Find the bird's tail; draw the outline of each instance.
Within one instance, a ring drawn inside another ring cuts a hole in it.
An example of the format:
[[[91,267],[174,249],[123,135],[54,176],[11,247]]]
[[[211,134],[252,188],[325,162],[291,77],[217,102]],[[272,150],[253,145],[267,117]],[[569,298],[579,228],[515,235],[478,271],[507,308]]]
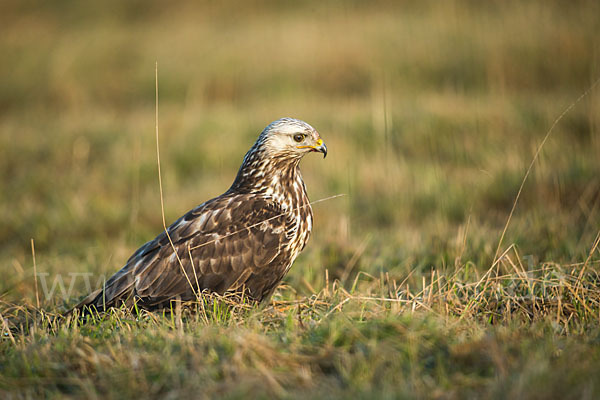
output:
[[[97,306],[97,300],[99,296],[101,296],[103,289],[97,289],[91,293],[82,300],[76,305],[63,313],[63,316],[67,316],[71,314],[76,310],[85,311],[83,310],[88,309],[92,306]]]

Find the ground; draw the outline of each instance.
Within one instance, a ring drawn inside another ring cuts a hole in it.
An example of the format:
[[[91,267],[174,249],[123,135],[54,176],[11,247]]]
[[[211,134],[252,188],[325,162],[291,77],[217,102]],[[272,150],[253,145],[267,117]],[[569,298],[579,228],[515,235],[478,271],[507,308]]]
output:
[[[320,398],[597,398],[600,394],[600,250],[600,86],[592,86],[600,76],[600,4],[593,1],[539,1],[525,2],[270,2],[179,2],[168,7],[159,2],[3,2],[0,6],[0,175],[0,331],[0,396],[10,398],[73,397],[245,397]],[[158,62],[160,147],[167,223],[229,187],[245,152],[265,125],[282,116],[302,118],[319,131],[330,151],[326,159],[308,155],[301,165],[311,200],[343,195],[314,205],[314,235],[271,302],[262,308],[212,297],[162,313],[116,310],[84,322],[58,315],[123,265],[130,253],[162,230],[155,143],[154,63]],[[535,159],[511,218],[510,213],[527,170]]]

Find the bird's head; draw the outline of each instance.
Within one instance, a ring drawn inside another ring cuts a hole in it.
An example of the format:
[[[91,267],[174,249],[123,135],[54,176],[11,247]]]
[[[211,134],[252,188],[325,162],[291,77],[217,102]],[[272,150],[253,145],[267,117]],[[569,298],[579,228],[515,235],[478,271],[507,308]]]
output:
[[[325,158],[327,154],[327,148],[320,137],[319,133],[310,125],[300,120],[291,118],[282,118],[271,123],[264,129],[253,146],[246,154],[230,191],[237,192],[250,192],[270,190],[275,182],[285,181],[281,176],[292,174],[299,178],[300,174],[295,174],[299,162],[304,155],[310,152],[322,152]],[[287,183],[296,182],[294,178]]]
[[[283,118],[273,122],[266,127],[259,137],[258,142],[264,150],[272,157],[284,157],[294,159],[299,159],[309,152],[322,152],[325,158],[327,154],[327,148],[317,131],[307,123],[298,119],[288,118]]]

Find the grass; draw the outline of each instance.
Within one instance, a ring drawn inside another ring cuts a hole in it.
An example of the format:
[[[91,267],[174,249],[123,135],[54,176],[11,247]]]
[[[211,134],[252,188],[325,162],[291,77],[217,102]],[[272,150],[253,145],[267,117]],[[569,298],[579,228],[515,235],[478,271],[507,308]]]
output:
[[[11,398],[66,397],[213,397],[550,398],[598,398],[600,315],[599,267],[600,187],[599,93],[597,87],[566,113],[552,131],[530,173],[501,245],[498,263],[493,257],[527,168],[554,120],[600,76],[597,2],[409,2],[205,3],[184,2],[167,9],[157,2],[110,2],[83,7],[75,1],[44,6],[27,2],[1,3],[0,124],[0,305],[0,396]],[[330,151],[326,160],[307,156],[301,167],[312,200],[346,192],[346,196],[315,204],[315,234],[269,305],[259,308],[213,296],[162,315],[116,310],[85,323],[58,313],[117,270],[137,247],[162,230],[154,135],[154,61],[159,60],[161,159],[166,222],[171,222],[193,206],[227,189],[245,152],[265,124],[284,115],[300,117],[319,129]],[[35,239],[37,286],[34,277],[31,238]]]
[[[600,332],[597,325],[600,295],[597,289],[600,276],[585,264],[560,268],[549,264],[538,270],[525,270],[514,254],[506,255],[497,268],[480,277],[467,264],[450,276],[434,273],[418,293],[386,276],[358,275],[348,291],[336,281],[309,297],[297,297],[289,287],[282,289],[279,297],[263,309],[210,294],[199,304],[177,305],[163,314],[121,310],[93,316],[84,324],[76,314],[66,318],[30,307],[3,304],[3,311],[11,317],[12,332],[6,329],[2,384],[23,396],[37,397],[55,393],[90,396],[133,397],[141,393],[153,397],[194,395],[200,393],[202,397],[276,396],[287,397],[315,396],[320,397],[461,397],[465,396],[568,397],[578,398],[594,395],[599,358],[597,343]],[[504,267],[515,272],[501,274]]]

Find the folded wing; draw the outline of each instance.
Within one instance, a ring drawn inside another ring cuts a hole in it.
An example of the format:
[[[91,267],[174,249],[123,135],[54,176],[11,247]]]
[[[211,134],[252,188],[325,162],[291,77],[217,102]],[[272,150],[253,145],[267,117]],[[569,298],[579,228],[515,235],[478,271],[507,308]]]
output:
[[[222,293],[245,288],[248,295],[260,300],[265,293],[260,293],[270,286],[268,281],[258,286],[246,287],[247,282],[261,282],[255,276],[270,276],[278,280],[280,275],[277,270],[284,268],[281,264],[285,264],[284,250],[289,242],[288,227],[293,221],[277,207],[263,198],[248,194],[233,194],[218,197],[199,206],[187,213],[168,228],[168,235],[164,232],[138,249],[130,258],[124,267],[106,282],[104,289],[91,294],[78,306],[93,305],[100,309],[124,303],[130,305],[134,300],[146,307],[157,307],[174,298],[186,300],[194,299],[199,290],[207,289],[212,292]],[[264,274],[267,268],[276,273]]]

